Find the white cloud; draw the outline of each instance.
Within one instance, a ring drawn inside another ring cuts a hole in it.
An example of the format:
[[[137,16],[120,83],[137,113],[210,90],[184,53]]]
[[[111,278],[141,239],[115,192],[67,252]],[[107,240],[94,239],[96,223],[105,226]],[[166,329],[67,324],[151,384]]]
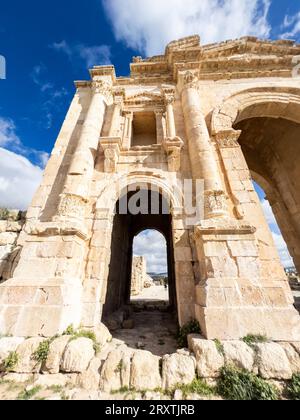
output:
[[[147,263],[147,271],[150,273],[158,273],[158,274],[167,272],[167,254],[166,241],[163,235],[157,231],[153,230],[147,230],[138,235],[134,240],[133,254],[137,256],[145,256]]]
[[[279,228],[275,217],[271,207],[268,201],[264,199],[265,200],[261,200],[261,204],[267,221],[271,229],[275,244],[278,251],[282,263],[284,267],[288,268],[294,265],[292,258],[289,253],[287,245],[283,237],[279,232]]]
[[[14,123],[11,119],[7,119],[0,117],[0,146],[6,146],[10,144],[15,144],[20,145],[20,140],[16,134],[15,131],[16,128]]]
[[[70,45],[64,40],[62,41],[53,43],[50,47],[56,51],[64,53],[71,61],[75,58],[83,60],[85,67],[89,68],[95,65],[100,65],[111,64],[111,50],[109,46],[105,45],[92,46],[88,46],[84,44]]]
[[[271,0],[160,0],[102,0],[103,5],[112,24],[115,36],[118,41],[124,41],[126,45],[147,55],[162,54],[164,47],[171,41],[183,37],[195,34],[201,34],[202,44],[221,41],[227,39],[240,37],[246,35],[254,35],[260,37],[268,37],[271,29],[268,20],[268,16]]]
[[[286,15],[283,23],[281,29],[286,31],[282,33],[281,37],[284,38],[288,38],[299,37],[300,35],[300,10],[299,12],[292,16]]]
[[[6,207],[15,209],[26,210],[42,178],[42,169],[39,167],[32,164],[27,158],[2,148],[0,148],[0,163],[1,161],[0,170],[0,207]]]
[[[293,267],[294,263],[291,256],[290,255],[286,244],[281,234],[276,233],[272,232],[276,247],[279,253],[280,258],[282,263],[285,268]]]

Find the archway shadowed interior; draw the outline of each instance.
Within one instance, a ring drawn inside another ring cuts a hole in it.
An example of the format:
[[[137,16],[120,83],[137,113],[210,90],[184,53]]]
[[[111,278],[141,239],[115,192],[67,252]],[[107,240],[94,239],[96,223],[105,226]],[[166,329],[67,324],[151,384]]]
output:
[[[120,199],[116,205],[113,226],[111,246],[111,254],[107,290],[105,302],[103,309],[103,317],[106,318],[111,314],[126,305],[130,304],[131,275],[132,269],[133,243],[134,238],[140,233],[145,230],[157,230],[165,237],[167,245],[167,252],[169,295],[169,311],[176,311],[177,306],[176,299],[176,290],[174,260],[174,254],[172,232],[172,216],[166,199],[158,192],[149,190],[142,190],[142,193],[148,195],[147,206],[137,214],[133,214],[129,211],[125,215],[120,209]],[[123,206],[124,198],[127,203],[136,191],[122,196],[121,198]],[[160,204],[154,211],[151,205],[153,201]],[[166,209],[169,209],[167,213]]]

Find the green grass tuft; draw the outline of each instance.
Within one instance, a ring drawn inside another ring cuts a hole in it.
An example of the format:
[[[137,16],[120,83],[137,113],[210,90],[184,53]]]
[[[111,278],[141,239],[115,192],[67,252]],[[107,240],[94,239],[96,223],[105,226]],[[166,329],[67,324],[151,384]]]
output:
[[[300,373],[298,374],[294,374],[291,381],[289,383],[287,387],[287,390],[288,398],[292,400],[300,400]]]
[[[198,321],[194,320],[193,320],[188,323],[179,329],[177,336],[177,341],[180,348],[184,348],[188,347],[188,335],[193,334],[201,334],[201,330]]]
[[[230,366],[226,366],[221,369],[221,376],[218,382],[217,391],[219,395],[228,400],[277,400],[279,397],[279,392],[276,387],[275,387],[253,373]]]

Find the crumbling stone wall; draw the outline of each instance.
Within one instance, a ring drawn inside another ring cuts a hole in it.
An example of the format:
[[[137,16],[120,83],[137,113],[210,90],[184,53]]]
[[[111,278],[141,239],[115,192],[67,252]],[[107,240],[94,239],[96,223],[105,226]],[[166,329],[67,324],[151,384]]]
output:
[[[19,253],[20,249],[17,245],[17,242],[25,221],[25,214],[16,210],[1,210],[0,213],[0,283],[12,277],[14,269],[18,260]]]
[[[145,288],[151,287],[152,284],[153,286],[153,281],[149,275],[147,274],[146,261],[145,257],[141,256],[139,257],[133,257],[132,271],[131,288],[131,294],[132,296],[136,296],[140,294],[143,290]]]

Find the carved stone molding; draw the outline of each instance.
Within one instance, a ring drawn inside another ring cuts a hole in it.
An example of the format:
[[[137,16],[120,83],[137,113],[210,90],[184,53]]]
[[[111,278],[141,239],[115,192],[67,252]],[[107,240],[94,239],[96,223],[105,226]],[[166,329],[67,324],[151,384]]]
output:
[[[112,94],[112,84],[107,81],[103,80],[98,80],[100,81],[93,81],[91,85],[92,89],[94,94],[101,94],[107,100],[109,100],[111,98]]]
[[[104,151],[104,158],[105,156],[104,165],[104,172],[109,173],[115,173],[117,170],[117,165],[118,165],[121,148],[121,138],[117,137],[111,137],[109,138],[102,138],[101,141],[101,145]]]
[[[165,138],[163,142],[163,146],[167,154],[168,166],[169,171],[172,172],[176,172],[180,170],[181,159],[180,158],[182,149],[184,144],[181,138],[177,137],[173,137],[175,138]]]
[[[87,202],[85,199],[80,196],[72,194],[63,194],[60,196],[60,200],[58,208],[58,216],[61,217],[72,218],[83,219],[85,216]]]
[[[241,130],[235,130],[231,129],[233,130],[226,130],[216,133],[215,138],[217,145],[221,148],[229,148],[240,147],[238,140],[241,134]]]
[[[205,212],[208,217],[215,217],[225,215],[228,213],[227,198],[226,194],[221,190],[217,191],[216,190],[212,191],[205,191],[204,196],[205,194],[204,200]]]

